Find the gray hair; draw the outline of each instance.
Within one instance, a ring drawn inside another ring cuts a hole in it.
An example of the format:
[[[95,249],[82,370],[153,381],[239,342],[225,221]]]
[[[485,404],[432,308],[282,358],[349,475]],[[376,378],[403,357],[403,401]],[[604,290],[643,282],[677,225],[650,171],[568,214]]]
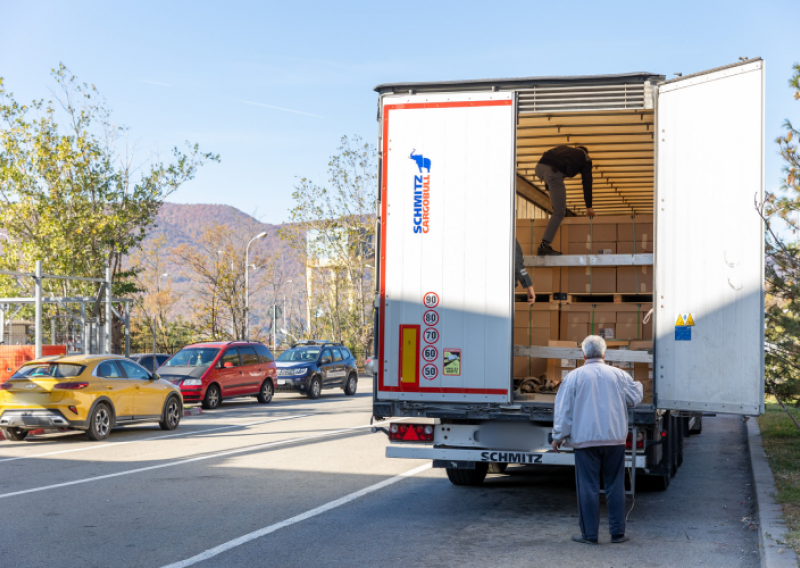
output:
[[[602,337],[595,335],[587,336],[582,343],[582,349],[586,359],[602,359],[605,355],[607,346],[606,343]]]

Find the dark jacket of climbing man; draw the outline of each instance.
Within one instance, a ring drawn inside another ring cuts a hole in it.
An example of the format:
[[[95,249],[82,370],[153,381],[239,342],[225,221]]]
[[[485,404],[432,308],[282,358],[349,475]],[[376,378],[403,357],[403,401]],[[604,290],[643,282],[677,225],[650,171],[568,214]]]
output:
[[[535,302],[535,293],[532,281],[524,265],[524,256],[519,242],[515,240],[516,247],[515,252],[515,256],[514,271],[515,279],[519,282],[521,286],[527,289],[528,296],[528,300],[531,304]]]
[[[582,178],[583,191],[586,208],[592,208],[592,162],[584,151],[578,148],[567,146],[557,146],[544,153],[539,161],[540,164],[548,165],[567,177],[571,178],[580,173]]]

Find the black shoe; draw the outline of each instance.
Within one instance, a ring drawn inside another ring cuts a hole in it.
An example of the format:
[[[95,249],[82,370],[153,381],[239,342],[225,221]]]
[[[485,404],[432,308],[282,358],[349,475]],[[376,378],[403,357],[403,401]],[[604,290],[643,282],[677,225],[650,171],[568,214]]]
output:
[[[629,541],[630,539],[629,537],[623,534],[624,535],[620,535],[612,536],[611,541],[611,543],[623,543]]]
[[[542,241],[538,248],[537,255],[540,256],[548,256],[546,255],[557,256],[562,255],[562,253],[553,249],[550,243],[545,241]]]
[[[599,544],[597,540],[591,540],[587,539],[581,534],[577,534],[572,536],[572,541],[579,543],[590,544],[595,545]]]

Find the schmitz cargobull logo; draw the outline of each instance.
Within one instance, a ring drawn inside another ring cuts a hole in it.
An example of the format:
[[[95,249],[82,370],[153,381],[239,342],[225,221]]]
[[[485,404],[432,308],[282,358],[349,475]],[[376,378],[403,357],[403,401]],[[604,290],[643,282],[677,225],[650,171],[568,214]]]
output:
[[[420,175],[414,175],[414,193],[413,197],[414,201],[413,228],[413,233],[429,233],[429,227],[430,180],[431,160],[425,157],[421,154],[415,154],[413,149],[409,157],[415,161],[419,170]]]

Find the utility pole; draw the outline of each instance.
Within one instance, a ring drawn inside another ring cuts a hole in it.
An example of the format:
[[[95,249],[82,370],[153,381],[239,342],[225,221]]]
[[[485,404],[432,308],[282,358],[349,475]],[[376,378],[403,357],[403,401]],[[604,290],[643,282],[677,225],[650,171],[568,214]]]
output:
[[[38,259],[35,263],[35,349],[35,358],[42,358],[42,261]]]
[[[105,346],[104,353],[109,355],[112,351],[112,286],[111,267],[110,265],[106,267],[106,294],[105,317]]]

